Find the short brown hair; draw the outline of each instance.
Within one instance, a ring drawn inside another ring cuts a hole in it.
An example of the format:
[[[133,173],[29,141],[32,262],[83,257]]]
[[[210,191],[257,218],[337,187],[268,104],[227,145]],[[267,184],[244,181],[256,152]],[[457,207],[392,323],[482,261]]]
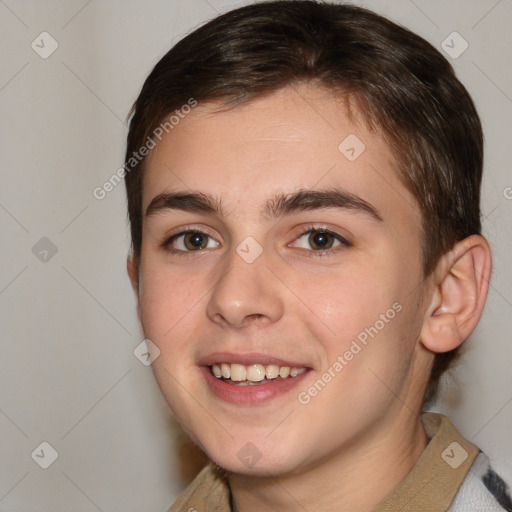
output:
[[[371,11],[356,6],[306,0],[278,0],[248,5],[220,15],[183,38],[159,61],[147,78],[132,109],[127,143],[126,162],[144,145],[155,129],[170,113],[188,103],[191,97],[196,101],[217,101],[229,107],[269,94],[283,87],[301,82],[313,82],[355,99],[370,129],[378,129],[390,146],[399,166],[399,178],[417,201],[422,215],[421,243],[424,277],[430,276],[441,256],[451,249],[455,243],[473,234],[480,234],[480,188],[483,160],[483,138],[481,124],[471,97],[455,75],[452,66],[431,44],[412,32]],[[125,178],[132,243],[132,256],[138,268],[142,243],[142,195],[144,158],[127,168]],[[436,397],[440,377],[457,355],[456,349],[436,356],[425,395],[425,402],[431,402]]]

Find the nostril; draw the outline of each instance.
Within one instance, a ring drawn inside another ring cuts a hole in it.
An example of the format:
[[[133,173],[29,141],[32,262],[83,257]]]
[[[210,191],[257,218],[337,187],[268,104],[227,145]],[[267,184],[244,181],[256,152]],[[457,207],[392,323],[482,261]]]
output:
[[[245,323],[246,322],[258,321],[269,322],[269,320],[267,316],[263,314],[249,314],[251,315],[247,315],[245,319]],[[267,320],[262,320],[265,319]]]

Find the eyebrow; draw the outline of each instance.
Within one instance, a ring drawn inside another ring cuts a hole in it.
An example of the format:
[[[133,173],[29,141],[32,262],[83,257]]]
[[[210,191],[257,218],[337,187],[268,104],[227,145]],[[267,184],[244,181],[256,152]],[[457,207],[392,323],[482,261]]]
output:
[[[376,221],[383,222],[382,217],[376,208],[360,197],[348,191],[337,188],[321,190],[301,189],[290,194],[279,193],[267,201],[261,215],[266,220],[270,220],[297,212],[333,208],[343,210],[350,210],[367,215]],[[177,192],[171,193],[167,192],[158,195],[153,198],[146,211],[146,218],[166,210],[178,210],[192,212],[214,214],[220,217],[224,216],[224,212],[221,199],[199,192]]]

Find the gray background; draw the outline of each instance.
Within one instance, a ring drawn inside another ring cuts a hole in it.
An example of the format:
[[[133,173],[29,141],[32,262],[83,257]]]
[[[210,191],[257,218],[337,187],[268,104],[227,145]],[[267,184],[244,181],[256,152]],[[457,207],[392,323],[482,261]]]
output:
[[[94,199],[92,191],[103,184],[122,164],[126,132],[125,119],[147,73],[171,45],[202,22],[243,2],[217,0],[87,1],[24,1],[0,0],[0,38],[2,58],[0,73],[1,156],[0,223],[2,238],[0,293],[2,352],[0,363],[0,511],[164,511],[194,472],[194,451],[183,443],[149,369],[134,357],[133,351],[142,339],[135,315],[135,303],[124,266],[129,243],[123,183],[101,200]],[[478,105],[486,135],[486,161],[483,194],[484,231],[494,251],[494,270],[484,317],[468,342],[464,365],[454,373],[459,386],[451,386],[435,409],[448,413],[460,431],[495,459],[511,465],[512,387],[511,383],[512,273],[510,265],[511,244],[512,178],[510,170],[510,130],[512,114],[512,2],[508,0],[450,1],[398,0],[359,2],[414,30],[438,47],[455,30],[470,44],[459,58],[448,57]],[[51,40],[38,37],[45,30],[57,41],[58,49],[44,60],[31,46],[34,40],[40,53],[51,49]],[[46,440],[59,455],[47,470],[35,463],[50,459],[49,449],[38,446]],[[460,40],[450,44],[460,50]]]

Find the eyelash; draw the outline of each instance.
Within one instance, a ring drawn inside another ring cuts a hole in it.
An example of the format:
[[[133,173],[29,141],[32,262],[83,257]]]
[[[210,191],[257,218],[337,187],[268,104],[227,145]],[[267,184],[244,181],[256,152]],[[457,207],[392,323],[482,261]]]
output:
[[[192,251],[186,251],[179,249],[173,249],[171,245],[174,241],[180,237],[191,233],[204,235],[213,239],[209,233],[195,228],[190,228],[182,231],[169,237],[161,244],[163,250],[174,255],[181,256],[185,256],[189,253],[200,252],[204,250]],[[352,244],[343,237],[337,233],[321,226],[309,225],[296,236],[295,240],[298,240],[310,232],[324,233],[333,236],[342,245],[346,247],[352,246]],[[310,257],[314,258],[330,256],[333,252],[337,252],[336,248],[331,248],[329,249],[312,250],[304,249],[303,250],[311,253]]]

